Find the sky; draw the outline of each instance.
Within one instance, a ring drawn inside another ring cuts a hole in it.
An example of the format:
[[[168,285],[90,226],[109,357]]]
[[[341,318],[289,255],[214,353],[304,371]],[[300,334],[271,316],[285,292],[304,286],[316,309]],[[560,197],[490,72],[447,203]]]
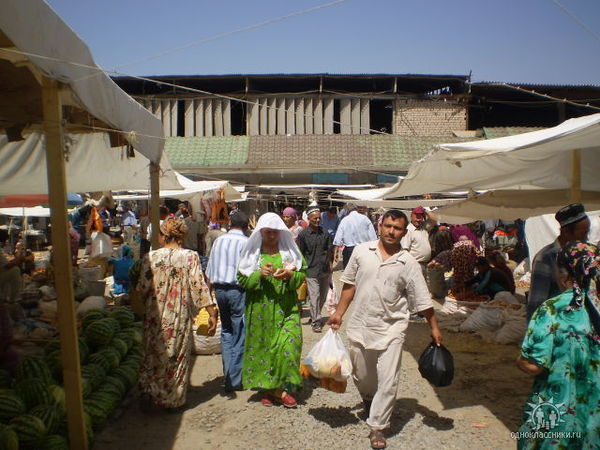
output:
[[[600,85],[600,0],[340,0],[334,5],[187,47],[179,51],[174,49],[259,23],[332,2],[332,0],[183,0],[48,0],[49,4],[88,45],[98,65],[105,69],[129,75],[191,75],[297,73],[368,74],[441,74],[472,75],[473,81],[498,81],[517,83]],[[575,18],[565,12],[560,5],[567,9]]]

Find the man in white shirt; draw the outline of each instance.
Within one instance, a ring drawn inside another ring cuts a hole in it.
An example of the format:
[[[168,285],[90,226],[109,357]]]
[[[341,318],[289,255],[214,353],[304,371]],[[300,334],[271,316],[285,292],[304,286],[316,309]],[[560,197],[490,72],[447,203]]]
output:
[[[245,336],[244,316],[245,312],[245,293],[237,280],[237,270],[241,253],[248,240],[244,233],[248,226],[248,218],[246,214],[240,211],[230,217],[230,231],[215,240],[210,255],[206,272],[211,288],[215,293],[221,319],[221,340],[223,369],[225,381],[225,390],[229,392],[242,389],[242,365]]]
[[[427,217],[426,210],[421,206],[413,208],[411,212],[411,221],[408,225],[406,235],[402,238],[401,245],[405,249],[412,255],[421,266],[425,277],[427,264],[431,258],[431,248],[429,238],[429,234],[426,228],[426,221]]]
[[[403,212],[391,210],[384,214],[380,228],[380,239],[357,246],[341,278],[343,286],[338,307],[328,322],[333,329],[339,329],[344,315],[353,299],[357,302],[347,327],[348,348],[353,366],[353,379],[363,399],[368,416],[367,423],[371,427],[370,439],[372,448],[384,448],[386,443],[383,431],[389,427],[399,381],[401,354],[410,312],[422,314],[429,323],[433,340],[436,344],[441,345],[442,336],[435,317],[433,307],[427,286],[418,263],[407,251],[402,248],[400,242],[405,233],[408,221]]]
[[[360,211],[354,203],[347,203],[346,208],[350,213],[342,219],[337,229],[333,243],[337,247],[344,247],[342,251],[343,265],[344,269],[347,266],[353,251],[356,246],[364,242],[376,240],[377,236],[371,220],[365,214],[367,209],[361,206]]]

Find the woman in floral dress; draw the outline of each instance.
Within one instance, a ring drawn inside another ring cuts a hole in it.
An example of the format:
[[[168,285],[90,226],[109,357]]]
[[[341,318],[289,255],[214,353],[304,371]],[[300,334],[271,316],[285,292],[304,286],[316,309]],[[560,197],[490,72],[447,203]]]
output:
[[[600,317],[596,286],[592,283],[599,275],[600,258],[597,246],[582,242],[570,242],[564,246],[558,256],[557,262],[560,272],[560,280],[566,289],[562,294],[548,300],[537,309],[529,324],[517,364],[525,372],[536,376],[532,393],[525,406],[523,424],[519,430],[518,449],[597,449],[600,444]]]
[[[300,251],[296,245],[292,234],[279,216],[273,213],[267,213],[260,217],[257,226],[242,252],[239,266],[238,279],[246,292],[246,335],[242,373],[242,381],[244,388],[262,390],[261,403],[266,406],[272,406],[274,401],[287,407],[295,407],[297,403],[290,393],[301,386],[302,380],[299,370],[302,344],[302,335],[299,306],[296,291],[305,279],[305,266]]]
[[[142,392],[148,395],[154,404],[166,408],[177,408],[185,404],[193,344],[192,326],[193,320],[201,308],[206,307],[210,315],[209,324],[209,333],[214,333],[217,321],[217,313],[201,270],[197,252],[180,248],[188,228],[182,219],[168,218],[160,227],[160,237],[162,248],[152,251],[146,256],[143,263],[138,287],[145,301],[144,336],[144,357],[140,373],[140,384]]]

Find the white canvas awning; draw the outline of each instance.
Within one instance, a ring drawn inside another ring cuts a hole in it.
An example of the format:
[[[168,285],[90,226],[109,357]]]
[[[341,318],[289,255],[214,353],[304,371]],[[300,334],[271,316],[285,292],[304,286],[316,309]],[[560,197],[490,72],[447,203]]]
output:
[[[500,189],[520,190],[534,188],[561,190],[574,190],[600,192],[600,127],[600,113],[568,120],[555,127],[523,134],[495,139],[462,143],[438,145],[428,156],[412,164],[406,178],[383,197],[388,198],[462,190],[470,191]]]
[[[149,189],[150,182],[148,168],[149,161],[134,149],[135,158],[128,157],[126,146],[110,148],[110,139],[107,133],[89,133],[85,134],[66,134],[68,153],[66,164],[67,188],[72,192],[86,192],[131,189]],[[35,132],[26,135],[24,140],[9,143],[6,135],[0,135],[0,195],[13,194],[44,194],[48,192],[45,143],[46,139],[42,132]],[[177,189],[181,187],[174,172],[165,156],[161,162],[161,187],[165,189]]]
[[[58,81],[66,87],[61,91],[63,104],[75,105],[112,129],[123,131],[126,138],[138,151],[153,162],[160,163],[164,145],[162,123],[141,105],[118,87],[95,63],[87,46],[44,1],[36,0],[1,0],[0,5],[0,58],[10,61],[15,66],[33,65],[38,73],[47,78]],[[29,78],[25,76],[19,77],[17,71],[11,70],[14,79],[9,80],[12,89],[4,99],[0,99],[0,110],[26,102],[34,104],[39,103],[39,95],[31,89],[21,91]],[[35,119],[35,113],[26,114],[35,109],[15,108],[13,114],[0,112],[0,116],[9,116],[12,122],[8,125],[27,125],[40,121]],[[8,74],[8,67],[0,66],[0,73],[4,72]],[[80,124],[86,123],[81,119]]]
[[[0,208],[0,215],[6,215],[16,217],[50,217],[50,208],[39,206],[34,207],[24,207]]]

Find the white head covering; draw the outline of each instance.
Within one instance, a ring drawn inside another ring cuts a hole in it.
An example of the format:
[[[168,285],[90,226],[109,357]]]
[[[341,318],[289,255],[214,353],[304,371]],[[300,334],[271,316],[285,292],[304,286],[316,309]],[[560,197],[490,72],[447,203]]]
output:
[[[260,230],[264,228],[279,230],[279,249],[284,266],[288,264],[294,265],[298,270],[302,265],[302,255],[295,242],[292,234],[283,221],[277,214],[269,212],[262,215],[259,219],[256,227],[247,242],[241,254],[238,269],[241,274],[248,276],[252,273],[260,269],[260,258],[262,243],[262,236]]]

